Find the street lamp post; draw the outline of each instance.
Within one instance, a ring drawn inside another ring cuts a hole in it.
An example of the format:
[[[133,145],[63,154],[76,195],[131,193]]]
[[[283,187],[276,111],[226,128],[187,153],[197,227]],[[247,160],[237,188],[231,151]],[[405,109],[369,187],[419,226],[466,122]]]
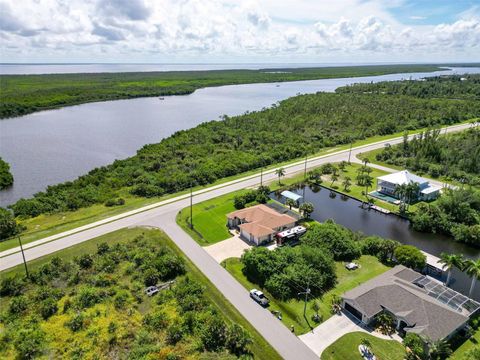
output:
[[[190,191],[190,228],[193,229],[193,188],[191,184]]]
[[[307,154],[305,158],[304,171],[304,179],[306,179],[307,175],[306,177],[307,173],[307,166],[308,156]]]
[[[24,252],[23,247],[20,236],[18,234],[18,239],[22,255],[25,268],[25,270],[27,278],[29,277],[29,274],[26,260]]]
[[[351,155],[353,143],[353,140],[350,144],[349,154],[348,161],[349,166],[351,163]]]

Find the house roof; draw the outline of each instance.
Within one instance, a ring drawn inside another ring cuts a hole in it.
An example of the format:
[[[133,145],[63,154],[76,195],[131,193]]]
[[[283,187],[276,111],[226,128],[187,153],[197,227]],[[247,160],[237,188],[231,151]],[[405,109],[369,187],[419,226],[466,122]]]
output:
[[[238,218],[242,220],[243,224],[239,225],[239,227],[255,236],[264,236],[275,232],[275,228],[286,226],[296,222],[296,219],[286,214],[281,214],[265,205],[259,205],[239,210],[231,213],[226,216],[230,219]]]
[[[439,301],[425,289],[413,283],[425,277],[419,273],[400,265],[392,269],[344,294],[343,298],[356,308],[369,317],[373,317],[384,309],[390,312],[407,323],[406,332],[414,332],[423,335],[434,341],[448,336],[462,325],[467,322],[470,314],[462,308],[455,309]],[[447,290],[455,293],[452,289]]]
[[[302,196],[290,191],[286,190],[281,192],[281,195],[287,198],[291,199],[295,201],[302,199]]]
[[[378,177],[378,180],[384,181],[398,185],[406,184],[415,183],[421,184],[428,183],[428,180],[426,179],[410,173],[409,171],[405,170],[402,171]]]
[[[431,184],[426,188],[421,190],[420,192],[423,194],[429,194],[437,192],[441,190],[441,187],[435,185],[431,185]]]

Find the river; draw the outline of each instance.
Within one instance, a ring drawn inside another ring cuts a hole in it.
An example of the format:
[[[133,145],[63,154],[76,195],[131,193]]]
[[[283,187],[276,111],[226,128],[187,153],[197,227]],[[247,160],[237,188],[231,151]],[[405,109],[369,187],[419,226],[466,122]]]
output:
[[[223,114],[238,115],[248,111],[259,110],[272,104],[300,93],[314,93],[320,91],[334,91],[337,87],[358,82],[375,82],[410,78],[414,79],[441,74],[480,72],[480,68],[459,68],[447,71],[428,73],[395,74],[379,76],[332,79],[278,83],[235,85],[200,89],[189,95],[164,97],[164,101],[154,97],[91,103],[40,112],[20,117],[0,120],[0,156],[10,164],[15,181],[13,186],[0,192],[0,206],[6,206],[23,197],[29,197],[50,185],[74,179],[94,168],[112,163],[116,159],[121,159],[134,155],[139,148],[149,143],[155,143],[179,130],[191,128],[205,121],[217,119]]]

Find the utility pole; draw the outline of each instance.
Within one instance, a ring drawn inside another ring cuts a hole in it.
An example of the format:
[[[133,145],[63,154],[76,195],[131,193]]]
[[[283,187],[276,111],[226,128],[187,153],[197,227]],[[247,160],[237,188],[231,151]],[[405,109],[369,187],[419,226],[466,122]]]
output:
[[[29,278],[29,271],[28,273],[27,263],[25,257],[23,248],[21,240],[20,235],[17,235],[22,255],[25,268],[25,270],[27,278]]]
[[[305,158],[304,173],[304,179],[306,179],[307,175],[306,177],[307,173],[307,166],[308,156],[307,154]]]
[[[351,163],[351,155],[353,143],[353,141],[351,141],[350,146],[348,161],[349,166]]]
[[[311,292],[311,289],[309,288],[309,284],[307,281],[307,286],[304,292],[302,292],[298,293],[299,297],[301,295],[305,295],[304,306],[304,317],[306,320],[306,308],[308,300],[308,297]]]
[[[260,182],[260,186],[263,186],[263,166],[261,167]]]
[[[191,184],[190,191],[190,228],[193,229],[193,188]]]

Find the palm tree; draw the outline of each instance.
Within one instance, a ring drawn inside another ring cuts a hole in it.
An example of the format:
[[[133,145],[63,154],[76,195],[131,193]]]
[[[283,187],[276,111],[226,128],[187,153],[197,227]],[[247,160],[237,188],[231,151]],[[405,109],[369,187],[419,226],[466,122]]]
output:
[[[371,176],[367,175],[365,175],[364,180],[365,191],[365,195],[368,201],[368,188],[372,187],[373,183],[373,178]]]
[[[464,263],[465,265],[464,269],[466,270],[467,274],[471,276],[472,280],[469,292],[469,297],[471,298],[473,293],[476,282],[480,277],[480,260],[468,260]]]
[[[452,271],[455,267],[461,270],[462,270],[464,261],[462,255],[450,254],[442,253],[440,256],[440,263],[443,264],[442,269],[444,270],[448,270],[447,278],[445,284],[447,287],[450,281]]]
[[[436,341],[431,343],[430,346],[429,351],[429,355],[430,359],[435,360],[445,359],[449,357],[452,353],[452,350],[449,343],[445,340],[440,339]]]
[[[289,198],[287,199],[285,204],[288,206],[289,206],[290,210],[293,209],[291,208],[297,205],[295,201],[292,199]]]
[[[331,187],[333,187],[333,184],[338,180],[338,176],[335,172],[331,175],[330,180],[331,178]]]
[[[372,351],[370,350],[372,345],[369,339],[365,338],[362,338],[361,342],[361,345],[365,346],[364,347],[366,352],[369,353]]]
[[[367,167],[367,164],[371,162],[370,161],[368,158],[365,158],[361,161],[363,161],[365,167]]]
[[[394,194],[399,198],[400,202],[399,204],[400,212],[404,212],[405,208],[407,191],[407,184],[400,184],[395,187]]]
[[[309,218],[310,216],[314,211],[314,206],[313,204],[309,202],[304,202],[299,208],[299,209],[302,214],[304,218]]]
[[[343,181],[342,184],[344,187],[344,189],[347,193],[348,191],[348,189],[351,185],[351,178],[347,176],[346,176]]]
[[[278,168],[276,171],[275,169],[275,173],[278,177],[278,182],[280,186],[281,182],[280,181],[281,177],[285,176],[285,170],[282,166],[282,168]]]

